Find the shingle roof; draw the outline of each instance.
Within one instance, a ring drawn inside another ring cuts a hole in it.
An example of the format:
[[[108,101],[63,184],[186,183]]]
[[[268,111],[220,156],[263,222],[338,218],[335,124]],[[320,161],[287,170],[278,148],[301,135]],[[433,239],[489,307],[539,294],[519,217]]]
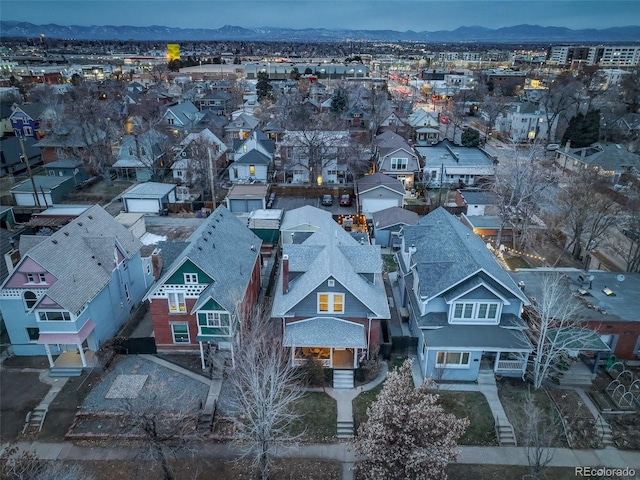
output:
[[[154,285],[147,296],[151,295],[166,282],[173,272],[188,259],[214,281],[201,294],[193,309],[194,311],[211,298],[230,312],[234,312],[238,301],[242,300],[252,274],[254,266],[259,254],[262,241],[236,217],[221,204],[188,239],[189,245],[180,252],[170,266]]]
[[[416,265],[419,284],[419,295],[430,299],[450,289],[472,275],[484,272],[526,303],[529,302],[508,274],[499,265],[480,237],[476,235],[457,219],[443,208],[440,207],[419,220],[417,224],[403,227],[404,248],[406,252],[413,246],[417,249],[412,255],[412,260]]]
[[[123,198],[157,198],[166,195],[176,188],[176,184],[172,184],[153,182],[145,182],[135,186],[122,195]]]
[[[390,318],[388,303],[381,276],[382,270],[382,260],[379,246],[361,245],[344,230],[329,216],[322,215],[323,210],[308,206],[303,208],[307,216],[305,222],[311,219],[320,227],[301,244],[283,244],[283,253],[289,256],[289,271],[302,273],[289,283],[289,291],[283,295],[281,280],[277,284],[272,313],[274,317],[284,316],[323,282],[332,277],[350,292],[378,318]],[[360,273],[373,273],[376,279],[375,283],[371,283]]]
[[[241,164],[267,165],[271,164],[271,160],[265,155],[257,150],[253,149],[235,161],[234,163]]]
[[[22,253],[29,244],[30,247],[23,257],[29,257],[57,279],[47,290],[46,294],[60,306],[73,313],[79,312],[89,302],[111,281],[113,273],[114,249],[120,245],[126,258],[132,258],[140,249],[142,244],[135,236],[100,206],[94,205],[67,225],[50,236],[39,238],[34,246],[29,237],[22,237],[20,243]]]
[[[283,342],[283,346],[312,347],[356,348],[366,348],[366,342],[364,326],[359,324],[332,317],[316,317],[287,324],[285,329]]]
[[[412,211],[404,209],[400,207],[395,206],[375,212],[372,214],[373,220],[374,228],[378,230],[399,224],[410,225],[417,223],[420,218],[418,214]]]
[[[527,351],[531,351],[531,345],[526,336],[521,330],[504,328],[498,325],[448,325],[444,327],[435,329],[424,329],[422,330],[426,343],[431,347],[474,348],[481,348],[485,350],[502,349]]]
[[[405,194],[405,189],[403,183],[399,180],[383,174],[381,173],[376,173],[364,176],[357,181],[357,189],[359,194],[373,189],[377,187],[385,187],[403,195]]]

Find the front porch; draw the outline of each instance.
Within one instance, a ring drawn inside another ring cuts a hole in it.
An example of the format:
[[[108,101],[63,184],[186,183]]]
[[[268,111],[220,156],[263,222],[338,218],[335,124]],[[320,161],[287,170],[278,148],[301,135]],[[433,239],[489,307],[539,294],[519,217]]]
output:
[[[486,356],[494,373],[506,377],[518,377],[524,379],[529,356],[528,352],[518,352],[500,351],[498,352],[491,352],[483,354],[483,361],[485,356]]]
[[[91,351],[83,351],[81,355],[79,350],[72,350],[63,352],[53,361],[53,365],[50,366],[49,375],[52,377],[70,377],[79,376],[86,370],[90,370],[98,366],[99,362],[95,352]]]
[[[283,346],[290,348],[290,363],[295,366],[302,366],[310,359],[316,359],[324,368],[343,369],[356,369],[360,360],[366,357],[368,344],[364,326],[360,324],[332,317],[316,317],[284,324],[284,333]]]

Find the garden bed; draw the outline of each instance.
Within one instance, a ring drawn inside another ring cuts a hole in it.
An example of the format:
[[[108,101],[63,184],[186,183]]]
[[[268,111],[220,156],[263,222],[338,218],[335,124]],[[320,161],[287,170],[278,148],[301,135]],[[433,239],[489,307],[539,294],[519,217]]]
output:
[[[578,394],[574,390],[552,389],[548,389],[547,393],[563,418],[565,427],[568,435],[571,448],[600,448],[602,443],[597,431],[595,419]]]

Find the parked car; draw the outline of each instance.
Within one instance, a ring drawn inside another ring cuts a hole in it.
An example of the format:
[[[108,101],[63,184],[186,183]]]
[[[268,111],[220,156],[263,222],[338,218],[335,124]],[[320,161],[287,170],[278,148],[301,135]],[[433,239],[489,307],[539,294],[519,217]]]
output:
[[[555,151],[559,149],[560,147],[560,145],[558,144],[553,144],[554,143],[547,145],[546,151]]]
[[[332,206],[333,204],[333,197],[330,195],[323,195],[322,198],[322,205],[325,206]]]
[[[340,196],[340,206],[351,206],[352,200],[350,195],[346,194]]]

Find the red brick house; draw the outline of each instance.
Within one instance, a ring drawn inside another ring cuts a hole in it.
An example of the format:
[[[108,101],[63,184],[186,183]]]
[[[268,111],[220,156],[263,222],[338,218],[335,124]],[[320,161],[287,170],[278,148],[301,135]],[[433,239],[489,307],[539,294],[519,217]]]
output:
[[[205,349],[211,344],[222,350],[233,350],[239,339],[240,325],[247,321],[256,303],[260,288],[261,270],[260,248],[262,241],[223,206],[219,206],[207,219],[185,242],[161,242],[155,255],[155,266],[161,268],[159,279],[152,287],[146,297],[150,303],[150,309],[157,349],[163,351],[200,353],[204,370],[205,366]]]

